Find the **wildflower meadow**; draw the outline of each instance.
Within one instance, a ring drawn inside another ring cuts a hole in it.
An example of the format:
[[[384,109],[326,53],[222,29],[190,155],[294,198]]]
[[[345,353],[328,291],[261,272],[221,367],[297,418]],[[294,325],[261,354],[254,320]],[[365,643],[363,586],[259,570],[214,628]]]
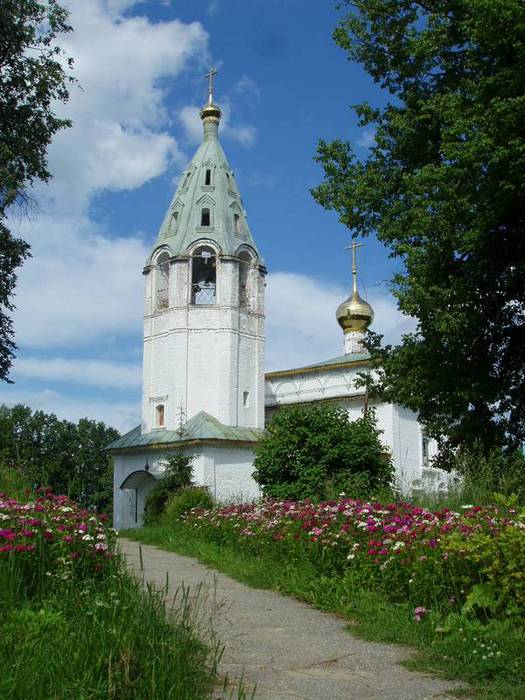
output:
[[[355,621],[352,630],[370,639],[408,643],[421,649],[416,664],[468,682],[482,698],[525,698],[524,614],[525,610],[525,511],[511,498],[496,498],[493,505],[480,506],[468,503],[454,507],[427,508],[402,500],[387,502],[358,500],[342,497],[324,502],[270,500],[205,509],[193,508],[180,518],[134,532],[136,538],[196,556],[254,586],[271,588],[303,599],[323,609],[337,612]]]
[[[115,547],[116,533],[108,526],[106,517],[81,508],[66,497],[43,492],[20,501],[0,493],[0,697],[13,699],[86,698],[134,698],[173,697],[190,700],[209,697],[216,680],[216,666],[220,651],[217,645],[205,642],[188,595],[182,590],[173,604],[167,605],[165,594],[150,587],[144,590],[138,582],[127,574]]]

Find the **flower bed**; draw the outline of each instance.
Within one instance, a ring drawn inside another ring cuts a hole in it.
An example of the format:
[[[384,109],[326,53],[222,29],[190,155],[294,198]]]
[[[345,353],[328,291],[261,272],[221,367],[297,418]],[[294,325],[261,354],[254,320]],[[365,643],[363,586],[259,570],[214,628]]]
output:
[[[321,575],[342,577],[348,590],[359,588],[373,588],[383,591],[393,601],[412,601],[417,608],[416,621],[421,620],[427,609],[436,606],[475,611],[485,614],[521,614],[525,609],[525,515],[510,506],[464,506],[459,513],[447,508],[433,512],[406,502],[383,504],[342,498],[317,505],[307,502],[264,501],[258,504],[235,505],[211,510],[192,510],[184,518],[185,524],[205,539],[259,553],[282,554],[283,561],[306,560],[317,568]]]
[[[75,578],[104,576],[107,572],[113,555],[114,532],[105,525],[107,518],[82,509],[66,497],[44,493],[32,501],[25,503],[0,495],[0,566],[9,566],[12,574],[20,577],[25,591],[29,595],[55,584],[57,579],[64,580]]]

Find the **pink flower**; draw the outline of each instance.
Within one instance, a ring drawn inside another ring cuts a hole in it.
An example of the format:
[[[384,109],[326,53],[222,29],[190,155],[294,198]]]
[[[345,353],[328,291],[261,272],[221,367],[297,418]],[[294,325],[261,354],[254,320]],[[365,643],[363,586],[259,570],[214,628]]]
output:
[[[414,620],[419,623],[424,616],[429,612],[431,612],[427,608],[419,606],[414,609]]]

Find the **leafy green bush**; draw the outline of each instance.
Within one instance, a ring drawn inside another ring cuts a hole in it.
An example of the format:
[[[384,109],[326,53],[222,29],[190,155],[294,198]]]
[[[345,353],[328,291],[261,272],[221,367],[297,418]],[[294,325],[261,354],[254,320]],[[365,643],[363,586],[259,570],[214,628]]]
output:
[[[167,524],[177,522],[183,514],[195,508],[210,509],[215,505],[212,497],[207,487],[202,487],[190,486],[182,489],[176,493],[170,496],[165,507],[162,519],[163,524]]]
[[[265,435],[259,442],[256,450],[254,478],[261,487],[265,496],[281,499],[297,500],[306,498],[321,500],[343,492],[347,495],[364,497],[390,485],[393,475],[392,464],[384,453],[373,414],[354,421],[350,420],[348,414],[343,408],[324,405],[283,407],[274,415]]]
[[[183,489],[192,485],[192,477],[193,469],[192,464],[193,458],[187,456],[182,453],[178,453],[166,459],[168,460],[164,464],[165,470],[157,483],[148,494],[145,505],[144,520],[145,524],[152,524],[158,521],[163,512],[169,497]]]

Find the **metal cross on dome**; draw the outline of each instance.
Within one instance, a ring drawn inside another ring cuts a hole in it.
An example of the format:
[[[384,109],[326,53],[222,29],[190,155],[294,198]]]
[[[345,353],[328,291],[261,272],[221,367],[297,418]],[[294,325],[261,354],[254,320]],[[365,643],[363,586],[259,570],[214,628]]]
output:
[[[352,250],[352,264],[353,286],[353,291],[357,293],[357,272],[356,251],[358,247],[363,247],[364,243],[358,243],[354,240],[351,245],[352,246],[345,247],[345,250]]]
[[[209,96],[208,100],[209,104],[213,104],[214,79],[217,74],[218,74],[218,70],[213,66],[208,73],[204,77],[209,80]]]

